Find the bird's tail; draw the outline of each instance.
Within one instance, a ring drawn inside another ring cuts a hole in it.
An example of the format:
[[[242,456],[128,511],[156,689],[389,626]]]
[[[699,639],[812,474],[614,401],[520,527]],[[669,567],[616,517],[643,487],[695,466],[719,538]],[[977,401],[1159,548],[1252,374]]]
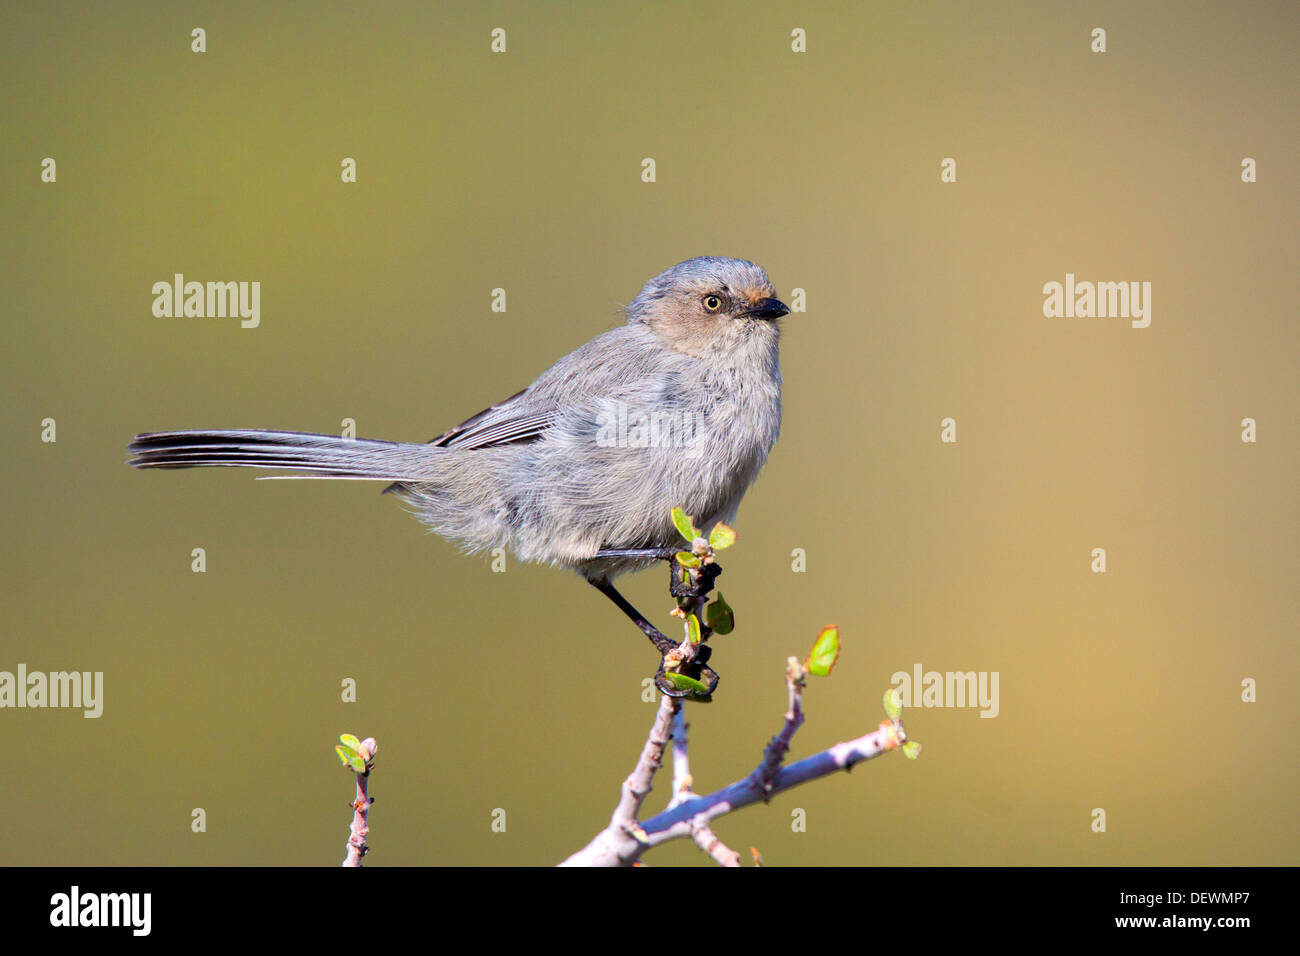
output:
[[[446,450],[429,445],[347,438],[331,435],[281,431],[226,429],[159,432],[139,434],[128,447],[133,456],[127,463],[138,468],[182,468],[208,466],[245,467],[292,470],[304,474],[266,477],[339,478],[394,481],[419,481],[429,478],[434,459]]]

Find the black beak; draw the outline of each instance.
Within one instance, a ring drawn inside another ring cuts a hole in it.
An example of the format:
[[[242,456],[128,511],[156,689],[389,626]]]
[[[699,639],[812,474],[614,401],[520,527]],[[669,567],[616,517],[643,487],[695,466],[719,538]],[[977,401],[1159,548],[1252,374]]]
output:
[[[743,314],[749,317],[770,320],[787,315],[790,311],[788,307],[778,299],[772,298],[765,298],[758,301]]]

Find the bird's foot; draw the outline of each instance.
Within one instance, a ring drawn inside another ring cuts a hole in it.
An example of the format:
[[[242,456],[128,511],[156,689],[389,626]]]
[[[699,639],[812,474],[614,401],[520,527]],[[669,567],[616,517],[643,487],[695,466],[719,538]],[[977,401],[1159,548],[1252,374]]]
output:
[[[713,588],[715,579],[722,573],[722,568],[715,563],[704,564],[697,568],[691,569],[681,567],[673,561],[670,565],[670,577],[669,590],[672,597],[680,599],[695,599],[704,598]]]
[[[720,675],[706,664],[713,649],[706,644],[678,646],[664,656],[655,678],[656,687],[666,696],[687,699],[699,702],[709,702],[720,680]]]

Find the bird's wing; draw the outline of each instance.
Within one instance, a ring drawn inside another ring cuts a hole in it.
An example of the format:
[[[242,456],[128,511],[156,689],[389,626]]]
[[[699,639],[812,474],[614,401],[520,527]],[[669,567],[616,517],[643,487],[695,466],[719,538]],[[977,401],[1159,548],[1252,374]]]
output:
[[[530,389],[526,389],[478,413],[429,442],[432,446],[471,450],[537,441],[556,416],[558,406],[549,407],[528,394]],[[406,483],[397,482],[383,489],[385,494],[403,490]]]
[[[570,417],[579,412],[596,413],[596,404],[605,399],[615,399],[624,393],[644,396],[655,388],[662,375],[653,359],[660,355],[658,343],[647,329],[623,326],[607,332],[588,342],[558,361],[527,388],[467,419],[430,442],[432,446],[465,449],[487,448],[536,441],[563,416]]]
[[[433,446],[472,449],[536,441],[555,419],[559,407],[538,402],[535,396],[527,397],[530,389],[525,389],[471,417],[430,442]]]

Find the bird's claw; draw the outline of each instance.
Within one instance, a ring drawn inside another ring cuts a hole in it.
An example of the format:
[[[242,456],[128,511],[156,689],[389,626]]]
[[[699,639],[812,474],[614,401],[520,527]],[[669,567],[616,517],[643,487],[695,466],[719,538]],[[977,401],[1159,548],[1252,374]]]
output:
[[[673,560],[669,565],[670,577],[669,592],[675,598],[703,598],[713,589],[714,581],[723,572],[718,564],[707,564],[691,571],[682,568]],[[684,571],[686,580],[682,580]]]
[[[702,653],[693,663],[681,665],[677,672],[701,682],[707,688],[706,692],[677,687],[668,678],[662,662],[655,676],[655,685],[666,697],[681,698],[708,703],[720,680],[718,673],[702,662],[708,657],[707,653]],[[700,647],[702,652],[712,650],[707,647]]]

